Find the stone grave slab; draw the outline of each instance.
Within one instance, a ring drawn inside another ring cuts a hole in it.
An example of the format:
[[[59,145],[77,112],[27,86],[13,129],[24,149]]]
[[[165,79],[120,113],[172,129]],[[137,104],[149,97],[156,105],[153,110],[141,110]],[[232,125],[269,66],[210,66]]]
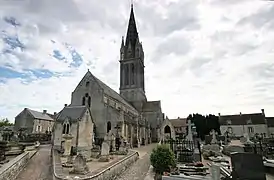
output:
[[[232,178],[235,179],[242,180],[246,179],[251,180],[266,180],[266,176],[264,167],[263,162],[262,156],[258,154],[248,153],[233,153],[231,154],[232,172]]]

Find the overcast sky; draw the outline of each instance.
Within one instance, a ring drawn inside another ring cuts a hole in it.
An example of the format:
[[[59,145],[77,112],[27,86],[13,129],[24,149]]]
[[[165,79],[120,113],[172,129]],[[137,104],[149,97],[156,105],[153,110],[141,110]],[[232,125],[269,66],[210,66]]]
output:
[[[143,43],[145,54],[145,80],[146,92],[148,100],[161,100],[163,112],[170,118],[185,117],[190,113],[215,114],[231,114],[260,112],[263,107],[267,116],[274,116],[274,2],[245,0],[136,0],[134,4],[135,17],[137,22],[140,39]],[[130,0],[125,0],[0,0],[0,9],[0,117],[7,117],[13,121],[15,116],[26,107],[41,111],[46,108],[51,113],[61,110],[65,103],[69,104],[71,99],[71,93],[88,69],[96,76],[115,90],[119,90],[119,50],[122,36],[126,33],[130,10]]]

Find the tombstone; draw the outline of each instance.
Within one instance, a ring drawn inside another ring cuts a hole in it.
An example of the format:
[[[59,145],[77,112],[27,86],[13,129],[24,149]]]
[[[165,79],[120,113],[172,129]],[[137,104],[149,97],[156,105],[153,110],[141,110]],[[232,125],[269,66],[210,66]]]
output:
[[[206,145],[211,143],[212,140],[212,136],[210,135],[206,135],[205,138],[205,143]]]
[[[220,180],[220,166],[219,166],[214,163],[213,163],[211,167],[211,170],[212,180]]]
[[[211,131],[212,137],[211,144],[217,144],[218,142],[217,138],[216,137],[216,133],[214,129]]]
[[[86,165],[86,160],[82,154],[78,154],[75,159],[73,165],[73,173],[79,174],[83,174],[84,175],[88,173],[89,171],[87,164]]]
[[[233,153],[231,154],[232,174],[232,179],[245,180],[243,179],[254,180],[266,180],[266,176],[263,161],[262,156],[258,154],[248,153]]]
[[[68,134],[67,134],[62,137],[65,139],[64,146],[64,151],[63,155],[65,156],[69,156],[71,154],[72,140],[73,136]]]
[[[187,140],[192,141],[193,141],[192,129],[191,124],[191,120],[188,120],[188,129]]]
[[[101,151],[101,156],[108,156],[110,151],[110,148],[109,143],[108,143],[104,141],[102,144]]]
[[[244,133],[244,138],[247,140],[243,143],[246,144],[255,144],[250,140],[249,133]]]

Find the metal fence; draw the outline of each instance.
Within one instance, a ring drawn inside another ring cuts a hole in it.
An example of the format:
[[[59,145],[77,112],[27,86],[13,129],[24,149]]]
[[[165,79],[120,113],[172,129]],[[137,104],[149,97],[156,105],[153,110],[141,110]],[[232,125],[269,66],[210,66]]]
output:
[[[200,157],[201,160],[201,151],[199,143],[195,143],[192,141],[191,141],[184,139],[178,139],[172,140],[172,139],[170,140],[166,140],[161,143],[165,144],[169,144],[172,151],[173,151],[178,162],[187,163],[193,163],[191,162],[195,161],[195,149],[199,150],[197,155]]]

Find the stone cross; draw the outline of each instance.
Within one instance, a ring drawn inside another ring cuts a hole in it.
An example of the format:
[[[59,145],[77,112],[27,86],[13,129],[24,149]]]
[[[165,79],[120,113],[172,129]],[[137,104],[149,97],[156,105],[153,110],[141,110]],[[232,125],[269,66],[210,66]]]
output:
[[[193,141],[192,129],[191,124],[191,120],[188,120],[188,133],[187,138],[189,141]]]
[[[72,140],[73,136],[68,134],[65,134],[63,138],[65,139],[64,150],[64,151],[63,155],[66,156],[70,156],[71,152]]]
[[[211,144],[217,144],[218,142],[216,137],[216,133],[214,129],[211,131],[212,137]]]

